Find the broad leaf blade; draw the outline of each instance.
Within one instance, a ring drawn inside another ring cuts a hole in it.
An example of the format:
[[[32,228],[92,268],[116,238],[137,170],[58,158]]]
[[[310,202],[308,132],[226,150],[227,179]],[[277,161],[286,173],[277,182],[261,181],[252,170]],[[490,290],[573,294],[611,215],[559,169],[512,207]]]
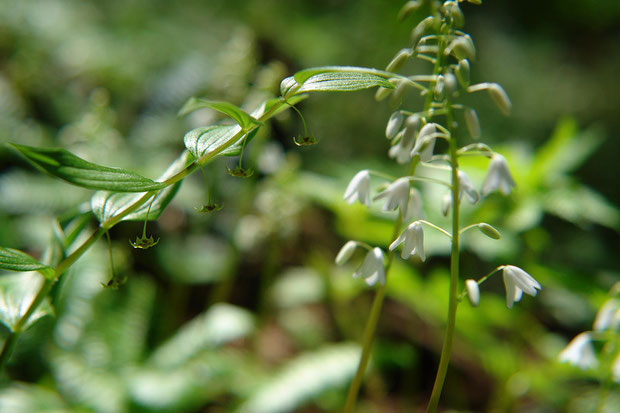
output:
[[[130,206],[143,196],[143,193],[133,194],[102,191],[97,191],[91,199],[91,207],[92,211],[97,218],[102,223],[112,218]],[[145,219],[148,211],[148,220],[156,220],[174,197],[180,187],[182,180],[173,185],[171,185],[158,192],[153,199],[148,201],[135,211],[124,217],[123,220],[134,221],[141,221]],[[160,176],[159,180],[163,181],[173,176],[185,168],[190,158],[189,152],[184,151],[178,159],[173,162],[167,170]]]
[[[21,251],[8,248],[0,247],[0,269],[23,272],[30,271],[38,271],[49,278],[54,276],[54,269],[37,261],[29,255]]]
[[[160,189],[166,185],[138,175],[133,172],[117,168],[113,168],[97,165],[84,160],[63,149],[57,148],[39,148],[9,143],[9,145],[19,151],[28,161],[41,170],[77,186],[99,190],[108,190],[120,192],[142,192]]]
[[[43,281],[42,277],[36,273],[32,272],[26,272],[22,273],[9,273],[0,275],[0,322],[13,331],[19,321],[26,312],[40,288]],[[44,316],[52,313],[52,309],[48,301],[44,300],[37,308],[23,328],[27,328],[32,325],[35,321]]]
[[[233,119],[243,130],[247,130],[256,125],[260,125],[260,121],[259,121],[235,105],[228,102],[206,100],[192,97],[185,104],[179,112],[179,116],[184,116],[198,109],[205,108],[213,109],[226,115]]]
[[[189,131],[184,137],[184,144],[189,151],[197,160],[208,153],[216,152],[230,141],[235,135],[239,135],[239,139],[233,144],[222,150],[218,155],[227,156],[236,156],[240,154],[240,145],[235,145],[242,141],[243,135],[239,126],[221,125],[210,125],[212,126],[200,127]]]

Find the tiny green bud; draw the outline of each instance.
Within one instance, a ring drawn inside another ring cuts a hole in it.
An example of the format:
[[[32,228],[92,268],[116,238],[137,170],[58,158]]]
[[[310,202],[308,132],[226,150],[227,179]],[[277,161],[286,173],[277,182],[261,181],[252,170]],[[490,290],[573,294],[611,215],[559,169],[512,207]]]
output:
[[[418,0],[419,1],[408,1],[401,9],[398,14],[398,20],[401,21],[408,17],[408,16],[416,11],[422,6],[422,2]]]
[[[400,111],[395,111],[390,117],[386,129],[386,138],[391,139],[395,137],[403,124],[404,116]]]
[[[348,241],[340,250],[336,256],[335,261],[336,265],[342,266],[350,259],[354,252],[358,244],[354,241]]]
[[[426,33],[435,23],[435,19],[432,15],[423,20],[412,30],[411,37],[412,48],[415,48],[418,44],[420,40]]]
[[[202,213],[206,213],[215,212],[220,210],[223,208],[222,204],[211,203],[209,204],[205,204],[203,205],[199,208],[195,208],[198,212]]]
[[[501,237],[500,233],[492,226],[488,224],[484,223],[480,223],[479,225],[478,223],[478,228],[482,233],[490,238],[497,240],[499,240]]]
[[[401,49],[387,66],[385,71],[391,72],[395,72],[401,69],[402,67],[407,61],[413,53],[411,49],[405,49]]]
[[[298,146],[309,146],[313,145],[317,143],[317,139],[313,135],[310,135],[306,136],[298,136],[294,137],[294,143]]]
[[[475,110],[471,108],[467,108],[464,110],[464,114],[465,122],[469,133],[475,140],[481,136],[481,130],[480,125],[477,114]]]
[[[507,117],[510,113],[512,104],[507,94],[503,88],[499,84],[495,83],[489,84],[487,89],[489,93],[491,98],[503,114],[504,113]]]
[[[237,165],[234,169],[226,168],[228,173],[234,177],[247,178],[253,175],[254,171],[253,169],[247,169],[247,170]]]
[[[466,58],[474,60],[476,55],[475,47],[473,41],[469,35],[458,36],[458,37],[451,41],[444,51],[444,55],[453,55],[459,60]]]
[[[468,298],[470,303],[473,307],[477,307],[479,304],[480,296],[479,285],[475,280],[471,279],[467,279],[465,282],[466,289]]]
[[[460,60],[456,69],[455,73],[460,84],[464,87],[468,87],[470,83],[470,67],[469,63],[467,59]]]

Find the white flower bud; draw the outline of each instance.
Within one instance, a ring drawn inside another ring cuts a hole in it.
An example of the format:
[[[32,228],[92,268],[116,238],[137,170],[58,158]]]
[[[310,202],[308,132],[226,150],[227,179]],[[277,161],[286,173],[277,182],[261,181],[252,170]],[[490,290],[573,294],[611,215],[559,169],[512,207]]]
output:
[[[423,20],[412,30],[411,37],[412,48],[415,48],[420,40],[426,33],[435,23],[435,17],[429,16]]]
[[[412,55],[412,49],[401,49],[387,66],[386,69],[387,72],[395,72],[399,70],[406,62]]]
[[[390,117],[386,129],[386,138],[390,139],[394,138],[400,129],[402,125],[404,119],[404,115],[399,111],[395,111]]]
[[[470,202],[470,203],[475,204],[479,199],[479,195],[473,186],[473,185],[467,176],[463,171],[459,170],[458,173],[459,182],[460,186],[460,190],[459,197],[462,197],[463,194],[465,194]]]
[[[475,48],[473,41],[469,35],[462,35],[464,36],[459,36],[450,42],[448,46],[445,48],[444,53],[446,55],[452,54],[456,59],[461,60],[466,58],[471,60],[475,60],[476,53]]]
[[[481,136],[481,130],[480,125],[477,114],[475,110],[471,108],[465,108],[464,112],[464,116],[467,129],[472,138],[477,139]]]
[[[375,95],[375,100],[380,101],[384,100],[384,99],[392,93],[393,89],[382,87],[378,87],[376,92]]]
[[[399,12],[398,16],[398,20],[401,21],[405,19],[407,17],[412,13],[416,11],[422,6],[422,2],[418,0],[416,1],[409,1],[404,5],[403,6]]]
[[[434,93],[436,101],[441,101],[443,98],[445,87],[445,79],[443,75],[439,75],[437,78],[434,89]]]
[[[460,84],[464,87],[468,87],[470,83],[470,67],[469,63],[467,59],[460,60],[456,69],[455,73]]]
[[[489,93],[491,98],[500,110],[500,111],[506,115],[506,116],[510,114],[512,104],[507,94],[503,88],[499,84],[495,83],[489,84],[487,89]]]
[[[443,4],[442,9],[445,15],[452,20],[453,24],[456,28],[460,28],[464,26],[465,20],[463,13],[456,2],[452,1],[448,1]]]
[[[336,265],[342,266],[350,259],[354,252],[358,244],[354,241],[348,241],[340,250],[337,255],[335,259]]]
[[[456,76],[452,73],[447,73],[445,76],[445,88],[447,92],[450,96],[454,95],[458,90],[458,82]]]
[[[432,135],[436,133],[437,129],[435,123],[428,123],[421,129],[418,135],[414,146],[411,152],[411,157],[418,155],[421,161],[426,162],[430,161],[432,157],[435,143],[435,139]]]
[[[405,81],[400,81],[394,90],[390,99],[390,103],[393,107],[399,107],[405,94],[410,87],[409,83]]]
[[[452,202],[452,197],[451,193],[446,193],[442,198],[441,207],[441,211],[443,216],[447,216],[449,212]]]
[[[468,298],[470,303],[473,307],[477,307],[479,304],[480,295],[479,286],[475,280],[471,279],[467,279],[465,282],[466,289]]]

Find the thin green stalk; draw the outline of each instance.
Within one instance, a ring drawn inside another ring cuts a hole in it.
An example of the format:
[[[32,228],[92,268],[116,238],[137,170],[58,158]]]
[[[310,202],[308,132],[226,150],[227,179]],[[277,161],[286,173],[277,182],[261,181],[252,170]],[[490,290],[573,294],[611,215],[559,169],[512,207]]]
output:
[[[385,284],[379,286],[375,295],[369,316],[364,331],[362,345],[362,353],[357,371],[349,388],[343,413],[353,413],[360,387],[369,362],[377,324],[381,312],[382,306],[385,296],[388,274],[393,260],[393,251],[388,252],[388,261],[385,270],[385,276],[386,280]],[[395,224],[392,239],[397,237],[403,220],[402,214],[400,214]]]
[[[440,361],[431,396],[427,408],[427,413],[435,413],[438,406],[446,376],[452,350],[456,319],[456,313],[459,301],[457,293],[459,278],[459,265],[460,219],[459,221],[460,205],[459,199],[460,191],[460,183],[458,175],[458,149],[456,139],[451,129],[451,138],[449,146],[450,163],[452,168],[452,219],[452,237],[450,267],[449,305],[448,309],[447,322],[441,354]],[[452,112],[448,110],[447,117],[447,123],[452,129],[453,121]],[[449,107],[449,99],[446,99],[446,106]]]

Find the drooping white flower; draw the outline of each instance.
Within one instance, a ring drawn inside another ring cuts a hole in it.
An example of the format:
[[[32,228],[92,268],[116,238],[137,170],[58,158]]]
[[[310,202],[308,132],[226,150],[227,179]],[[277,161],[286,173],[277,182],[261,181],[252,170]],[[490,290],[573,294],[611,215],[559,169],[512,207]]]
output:
[[[506,159],[501,155],[494,153],[491,160],[485,180],[482,186],[482,192],[483,196],[486,196],[493,191],[498,190],[504,195],[509,195],[511,191],[511,188],[515,186],[515,183],[511,175]]]
[[[362,278],[369,286],[373,286],[378,283],[385,285],[385,278],[384,259],[382,249],[376,247],[367,253],[367,254],[361,266],[353,275],[354,278]]]
[[[358,244],[354,241],[348,241],[340,250],[337,255],[335,259],[336,265],[343,265],[350,259],[354,252]]]
[[[420,119],[419,115],[415,114],[408,117],[405,122],[405,129],[400,135],[400,139],[397,144],[391,147],[388,153],[390,158],[395,158],[398,163],[403,164],[410,161],[412,156],[411,153],[414,143],[415,135],[420,124]]]
[[[475,204],[479,199],[479,195],[471,182],[467,176],[463,171],[459,170],[458,175],[460,190],[459,196],[460,198],[465,194],[470,203]]]
[[[347,187],[344,195],[344,199],[350,204],[354,203],[356,199],[361,203],[367,206],[370,206],[370,175],[368,170],[362,170],[355,175],[352,179]]]
[[[405,221],[424,219],[425,216],[423,207],[423,203],[421,194],[419,190],[415,188],[411,188],[407,207],[407,212],[405,217]]]
[[[418,255],[421,260],[425,261],[426,258],[423,245],[423,229],[422,225],[419,221],[415,221],[406,228],[394,242],[393,241],[389,248],[392,251],[404,242],[401,254],[402,259],[407,259],[413,255]]]
[[[386,200],[382,208],[383,211],[389,211],[394,210],[398,207],[403,215],[406,215],[407,207],[409,196],[409,189],[410,185],[408,177],[401,177],[393,182],[383,191],[374,197],[374,200],[385,199]]]
[[[566,362],[578,367],[582,370],[596,368],[598,365],[598,360],[596,357],[591,341],[591,334],[587,331],[576,336],[558,356],[559,362]]]
[[[609,329],[612,330],[617,330],[620,326],[620,300],[614,298],[607,300],[599,310],[596,316],[593,327],[594,331],[601,331]]]
[[[514,303],[519,301],[522,297],[523,292],[532,296],[536,296],[537,292],[537,289],[542,289],[541,285],[532,277],[526,272],[520,268],[510,265],[506,265],[502,267],[503,271],[503,279],[506,291],[506,303],[508,308],[512,307]]]
[[[430,161],[432,157],[435,143],[436,137],[432,136],[437,132],[436,123],[429,123],[422,127],[416,139],[415,144],[411,152],[411,156],[412,158],[417,155],[419,156],[421,161],[426,162]]]
[[[466,292],[467,290],[467,295],[471,305],[475,307],[479,305],[480,296],[479,285],[475,280],[471,279],[467,279],[465,282]]]

